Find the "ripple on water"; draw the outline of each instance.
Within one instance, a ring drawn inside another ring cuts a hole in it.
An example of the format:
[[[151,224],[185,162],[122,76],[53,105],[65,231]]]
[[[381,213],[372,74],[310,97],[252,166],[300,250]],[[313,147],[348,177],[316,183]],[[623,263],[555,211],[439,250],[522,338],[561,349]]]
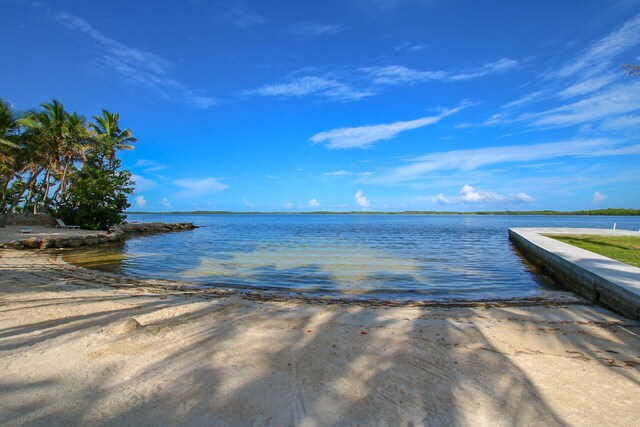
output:
[[[548,280],[532,271],[511,246],[506,228],[528,226],[562,226],[610,228],[610,223],[617,222],[619,228],[640,229],[640,217],[583,217],[400,215],[183,215],[164,219],[177,222],[188,221],[204,227],[196,230],[130,238],[123,246],[99,248],[72,253],[66,256],[67,261],[87,267],[137,276],[198,282],[204,286],[254,288],[294,292],[311,292],[344,296],[404,299],[479,299],[536,296],[548,291]],[[131,220],[154,221],[155,217],[137,216]]]

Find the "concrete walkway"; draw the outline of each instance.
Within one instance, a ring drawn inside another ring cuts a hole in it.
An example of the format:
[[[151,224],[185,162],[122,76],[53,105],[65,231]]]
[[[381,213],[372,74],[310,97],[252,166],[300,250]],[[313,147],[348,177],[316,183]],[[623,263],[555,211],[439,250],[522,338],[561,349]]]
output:
[[[635,267],[554,239],[544,235],[586,235],[609,236],[631,236],[640,237],[640,232],[621,230],[574,228],[511,228],[509,234],[511,239],[527,258],[557,279],[562,284],[606,307],[631,318],[640,319],[640,268]]]

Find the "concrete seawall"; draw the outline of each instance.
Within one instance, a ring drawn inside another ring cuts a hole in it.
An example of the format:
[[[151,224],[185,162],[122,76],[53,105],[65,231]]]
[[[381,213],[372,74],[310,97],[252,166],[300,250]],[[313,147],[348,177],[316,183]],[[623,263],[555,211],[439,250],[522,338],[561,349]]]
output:
[[[640,319],[640,269],[589,251],[567,244],[546,236],[554,234],[571,235],[630,236],[640,237],[640,233],[631,231],[569,228],[514,228],[509,230],[510,239],[526,258],[555,279],[563,286],[615,312],[636,320]]]

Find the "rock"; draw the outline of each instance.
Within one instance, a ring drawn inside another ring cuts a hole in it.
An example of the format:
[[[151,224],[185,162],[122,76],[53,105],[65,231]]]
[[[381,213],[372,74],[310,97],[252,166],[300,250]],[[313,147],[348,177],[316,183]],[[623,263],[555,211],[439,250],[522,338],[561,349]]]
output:
[[[143,328],[143,326],[134,318],[129,318],[124,324],[121,329],[121,333],[130,333]]]
[[[39,244],[39,242],[37,238],[33,237],[25,240],[23,242],[24,247],[28,249],[34,249],[38,248]]]

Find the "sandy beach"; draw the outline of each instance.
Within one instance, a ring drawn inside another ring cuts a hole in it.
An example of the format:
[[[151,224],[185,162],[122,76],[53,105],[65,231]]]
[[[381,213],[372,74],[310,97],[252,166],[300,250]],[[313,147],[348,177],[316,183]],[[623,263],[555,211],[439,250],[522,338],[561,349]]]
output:
[[[126,278],[82,269],[64,263],[56,252],[2,250],[0,257],[0,425],[289,425],[312,426],[337,425],[637,425],[640,415],[640,322],[631,321],[575,297],[564,300],[521,303],[398,306],[334,303],[243,295],[232,292],[209,293],[157,281]]]

